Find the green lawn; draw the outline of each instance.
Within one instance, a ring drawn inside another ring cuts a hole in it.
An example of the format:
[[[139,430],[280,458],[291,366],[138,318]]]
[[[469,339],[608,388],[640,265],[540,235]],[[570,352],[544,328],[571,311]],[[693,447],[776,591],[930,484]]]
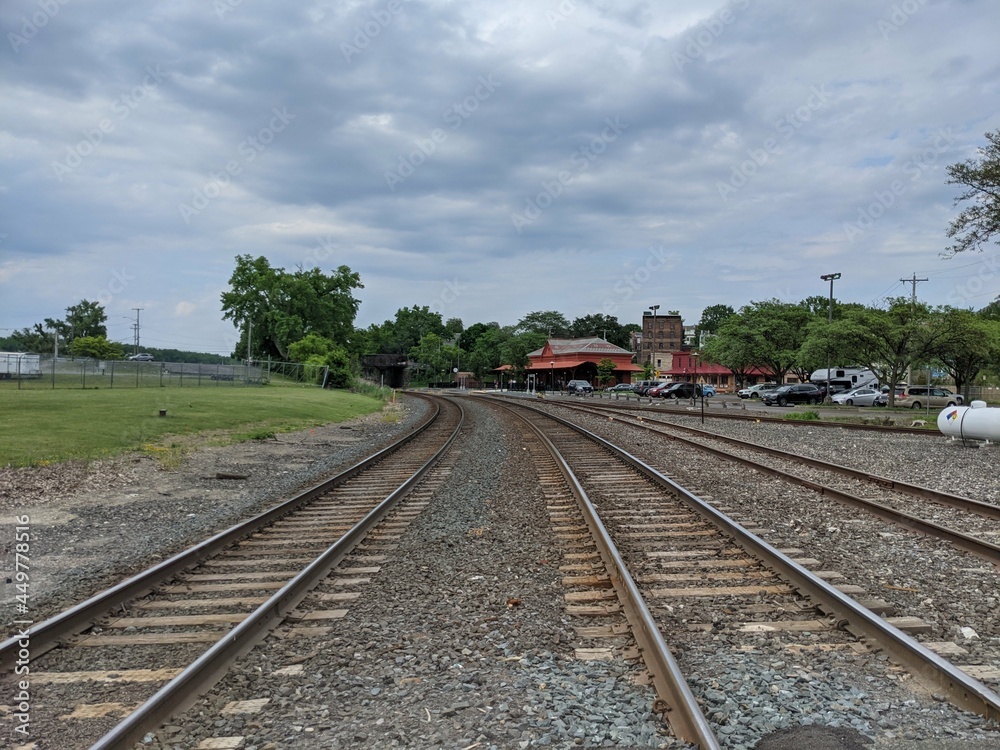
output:
[[[346,420],[382,409],[382,402],[370,396],[311,388],[242,387],[238,388],[55,390],[24,390],[0,389],[0,465],[38,465],[70,459],[102,458],[129,450],[188,441],[168,436],[193,436],[211,431],[221,440],[237,440]],[[158,416],[161,409],[167,409],[166,417]]]

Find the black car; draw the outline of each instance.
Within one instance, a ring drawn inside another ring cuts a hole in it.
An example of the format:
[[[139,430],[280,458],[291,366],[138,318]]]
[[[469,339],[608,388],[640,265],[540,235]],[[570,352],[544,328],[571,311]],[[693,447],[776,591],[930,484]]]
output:
[[[823,400],[823,392],[814,384],[793,384],[782,386],[772,391],[766,392],[762,397],[763,404],[785,406],[791,404],[820,404]]]
[[[590,383],[584,380],[570,380],[566,387],[567,392],[571,394],[578,393],[592,393],[594,389]]]
[[[702,393],[701,386],[688,382],[679,382],[673,384],[668,388],[660,392],[659,396],[668,399],[687,399],[701,397]]]

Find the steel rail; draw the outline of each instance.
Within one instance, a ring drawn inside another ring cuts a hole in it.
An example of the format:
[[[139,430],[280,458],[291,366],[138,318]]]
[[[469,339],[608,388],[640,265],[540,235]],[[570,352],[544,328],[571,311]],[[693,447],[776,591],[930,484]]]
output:
[[[653,420],[654,424],[694,434],[799,463],[870,482],[886,488],[974,513],[983,517],[1000,520],[1000,505],[993,504],[873,474],[860,470],[754,443],[731,437],[719,435],[706,430],[657,420]],[[631,425],[673,439],[682,439],[662,432],[634,416],[629,415],[625,418],[637,421]],[[568,404],[565,408],[595,415],[594,407]],[[598,406],[595,411],[606,411]]]
[[[840,428],[877,432],[910,434],[936,437],[940,437],[940,433],[919,428],[843,422],[835,422],[819,420],[789,420],[782,417],[774,417],[763,414],[734,414],[726,410],[721,410],[705,415],[714,418],[750,421],[757,421],[801,427]],[[627,403],[622,406],[613,406],[609,404],[592,404],[596,408],[601,408],[610,410],[635,409],[639,407],[641,403],[638,399],[635,405]],[[690,415],[686,412],[671,412],[666,413],[676,413],[686,417]],[[691,399],[676,399],[678,404]],[[917,413],[922,414],[922,410]]]
[[[1000,564],[1000,546],[959,531],[946,527],[879,503],[822,484],[779,469],[760,464],[750,459],[732,454],[722,449],[710,446],[676,435],[667,435],[655,429],[651,431],[668,439],[682,442],[690,446],[781,479],[870,512],[886,521],[911,530],[947,541],[957,548],[964,550],[996,564]]]
[[[600,445],[682,499],[705,518],[729,535],[738,546],[764,562],[825,613],[837,619],[838,625],[864,641],[872,648],[883,650],[896,662],[905,666],[921,684],[948,697],[952,704],[993,721],[1000,721],[1000,695],[958,668],[785,555],[771,545],[649,465],[621,448],[580,426],[524,403],[522,408],[542,414]]]
[[[324,552],[245,619],[92,746],[91,750],[125,750],[134,746],[147,733],[174,715],[189,707],[223,677],[232,663],[247,653],[293,610],[312,589],[363,540],[368,533],[391,511],[437,463],[457,438],[465,423],[465,411],[461,405],[455,404],[460,413],[459,423],[440,449],[413,474]]]
[[[587,524],[634,635],[647,670],[650,674],[658,699],[654,709],[662,711],[676,736],[704,750],[719,750],[720,745],[661,633],[640,591],[585,490],[559,450],[541,429],[523,416],[514,412],[536,435],[549,452],[570,488]]]
[[[19,643],[29,639],[32,660],[56,647],[61,640],[81,632],[94,624],[96,620],[118,605],[144,595],[164,581],[210,557],[260,528],[268,525],[363,471],[386,457],[414,439],[436,421],[440,413],[440,407],[436,406],[410,433],[333,477],[246,521],[240,522],[189,548],[62,612],[31,627],[26,635],[11,637],[0,643],[0,671],[11,672],[18,658]]]

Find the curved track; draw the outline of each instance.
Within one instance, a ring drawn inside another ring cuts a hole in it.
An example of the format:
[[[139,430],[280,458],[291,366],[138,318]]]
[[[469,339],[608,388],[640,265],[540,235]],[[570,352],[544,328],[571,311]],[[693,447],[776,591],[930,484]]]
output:
[[[861,639],[868,647],[888,653],[898,663],[905,665],[914,677],[958,706],[995,720],[1000,717],[1000,696],[807,568],[788,554],[782,552],[653,468],[587,430],[527,404],[504,401],[504,407],[531,413],[527,418],[539,428],[564,457],[579,483],[599,511],[594,511],[598,524],[610,522],[616,527],[615,541],[632,545],[655,541],[657,552],[639,551],[638,556],[654,554],[669,559],[672,572],[635,575],[639,582],[684,581],[680,588],[654,589],[649,593],[665,597],[699,597],[699,609],[707,600],[715,605],[699,615],[709,629],[726,628],[734,613],[758,611],[739,603],[744,596],[793,597],[786,605],[765,607],[790,613],[817,610],[829,622]],[[608,573],[616,590],[620,589],[619,578],[625,579],[617,565],[608,565]],[[665,704],[676,706],[677,695],[660,694]],[[794,629],[789,625],[764,623],[767,629]],[[806,628],[820,628],[821,623],[808,619]],[[627,556],[629,567],[637,560],[635,552]],[[684,729],[675,727],[679,737],[689,738]],[[692,583],[708,582],[705,588],[692,587]],[[729,573],[707,571],[736,569]],[[795,604],[797,596],[806,604]],[[677,632],[669,627],[661,632]],[[724,582],[743,582],[728,586]]]
[[[89,698],[103,706],[138,707],[93,746],[98,748],[129,747],[168,717],[184,709],[223,675],[228,667],[296,609],[312,588],[345,560],[360,560],[353,552],[377,544],[379,534],[395,533],[386,518],[449,448],[463,426],[464,415],[460,405],[434,398],[437,407],[408,435],[338,475],[256,517],[231,528],[33,628],[29,634],[33,654],[31,677],[39,707],[56,715]],[[21,639],[12,638],[0,645],[6,667],[14,662]],[[339,617],[339,610],[324,609],[310,613],[309,620]],[[46,698],[44,690],[51,685],[61,685],[58,698]],[[35,663],[35,657],[51,650],[43,659],[44,671]],[[143,686],[163,684],[151,697]],[[141,668],[148,664],[165,665],[155,670]],[[79,668],[99,663],[100,670]],[[365,572],[355,567],[347,575]],[[92,628],[90,635],[73,637]],[[134,617],[117,616],[123,610]],[[202,653],[205,642],[213,644]]]

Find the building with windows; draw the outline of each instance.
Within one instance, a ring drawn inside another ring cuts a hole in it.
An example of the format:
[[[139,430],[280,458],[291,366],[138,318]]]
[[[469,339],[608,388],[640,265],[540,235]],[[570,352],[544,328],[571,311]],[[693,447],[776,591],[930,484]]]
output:
[[[632,363],[633,353],[598,337],[574,339],[549,339],[542,348],[528,354],[529,363],[525,370],[526,375],[532,376],[537,387],[561,389],[569,380],[585,380],[596,387],[605,385],[598,383],[598,365],[602,359],[609,359],[616,364],[612,373],[613,381],[605,384],[610,385],[621,382],[630,382],[633,373],[642,371],[643,367]]]
[[[635,336],[636,363],[640,365],[650,363],[655,371],[659,372],[670,367],[667,363],[670,353],[681,349],[684,341],[684,327],[682,317],[673,311],[663,315],[657,315],[658,307],[643,312],[642,327],[641,333]]]

